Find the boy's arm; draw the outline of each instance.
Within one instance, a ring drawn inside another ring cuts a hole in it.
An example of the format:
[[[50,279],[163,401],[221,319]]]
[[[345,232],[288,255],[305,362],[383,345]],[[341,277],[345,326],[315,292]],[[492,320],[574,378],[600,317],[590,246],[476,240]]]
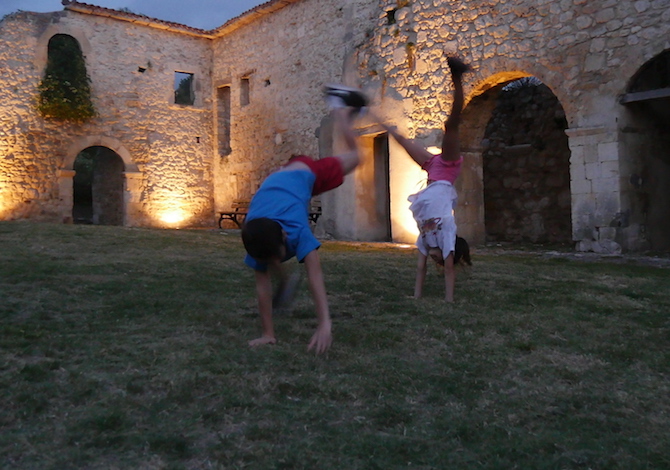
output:
[[[415,285],[414,296],[415,299],[421,298],[424,283],[427,269],[427,256],[419,252],[417,264]]]
[[[276,340],[273,327],[272,312],[272,286],[270,272],[269,271],[255,271],[256,287],[258,306],[261,321],[262,337],[249,341],[249,346],[256,346],[266,344],[275,344]]]
[[[313,298],[316,310],[318,322],[317,329],[310,341],[308,346],[308,350],[314,349],[317,354],[323,353],[328,350],[332,343],[332,328],[323,274],[317,249],[313,250],[304,259],[304,263],[307,271],[309,287]]]
[[[358,145],[355,131],[353,125],[354,116],[350,108],[337,108],[333,110],[333,116],[335,121],[336,127],[338,127],[344,138],[345,145],[347,146],[349,152],[358,152]]]

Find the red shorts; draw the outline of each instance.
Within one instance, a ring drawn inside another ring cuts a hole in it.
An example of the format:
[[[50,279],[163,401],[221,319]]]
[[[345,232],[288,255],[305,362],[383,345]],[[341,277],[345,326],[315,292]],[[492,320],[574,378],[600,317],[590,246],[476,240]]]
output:
[[[302,155],[298,155],[291,158],[288,163],[298,161],[307,165],[316,176],[316,179],[313,187],[312,194],[314,196],[338,187],[344,182],[344,174],[341,163],[339,158],[335,157],[327,157],[322,159],[316,160],[310,157]]]

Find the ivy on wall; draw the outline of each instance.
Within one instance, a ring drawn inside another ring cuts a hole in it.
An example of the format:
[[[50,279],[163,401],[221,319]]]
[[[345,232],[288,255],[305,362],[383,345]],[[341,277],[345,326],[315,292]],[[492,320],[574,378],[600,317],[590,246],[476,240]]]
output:
[[[90,79],[87,73],[84,57],[79,44],[76,39],[68,35],[58,34],[50,39],[48,47],[48,59],[44,77],[38,87],[39,93],[37,107],[38,112],[44,117],[63,121],[84,122],[94,117],[96,113],[91,97]]]

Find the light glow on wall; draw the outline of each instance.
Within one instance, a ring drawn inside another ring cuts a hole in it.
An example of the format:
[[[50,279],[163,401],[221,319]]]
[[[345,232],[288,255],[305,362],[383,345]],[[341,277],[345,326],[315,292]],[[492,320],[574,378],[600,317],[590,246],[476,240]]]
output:
[[[10,194],[8,193],[6,188],[2,187],[4,188],[0,188],[0,219],[4,219],[12,212],[13,206],[11,202]]]
[[[414,243],[419,233],[416,223],[410,210],[410,203],[407,198],[425,188],[426,178],[425,172],[401,148],[394,146],[391,157],[391,214],[393,239],[397,242]]]
[[[4,140],[0,140],[0,163],[0,168],[2,176],[2,180],[0,180],[0,219],[4,220],[8,218],[13,206],[11,198],[11,194],[6,180],[9,168],[5,168],[6,164],[5,159],[8,153],[7,142]],[[0,113],[0,116],[5,117],[4,113]]]
[[[399,168],[397,170],[403,177],[396,182],[396,197],[392,199],[392,204],[395,202],[397,208],[394,214],[393,221],[394,225],[394,233],[401,231],[396,237],[394,234],[394,241],[414,242],[419,235],[419,231],[416,222],[410,209],[410,202],[406,199],[411,195],[416,193],[427,187],[427,174],[410,158],[406,158],[398,163]],[[441,148],[433,146],[426,149],[432,154],[437,155],[441,153]],[[455,212],[452,208],[452,216]]]
[[[5,220],[9,220],[15,218],[15,213],[20,203],[17,194],[13,193],[12,188],[8,181],[0,180],[0,219]]]
[[[191,204],[187,199],[183,191],[179,191],[179,194],[161,194],[162,197],[154,199],[149,206],[149,214],[157,223],[157,225],[167,228],[179,228],[188,225],[195,211]]]
[[[159,219],[164,223],[169,226],[177,226],[185,220],[187,216],[183,210],[179,209],[173,209],[164,211],[160,214]]]

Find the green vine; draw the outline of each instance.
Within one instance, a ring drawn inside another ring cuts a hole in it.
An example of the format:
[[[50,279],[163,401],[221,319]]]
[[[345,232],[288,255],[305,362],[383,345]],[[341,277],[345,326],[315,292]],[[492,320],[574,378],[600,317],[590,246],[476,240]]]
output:
[[[38,86],[39,94],[37,106],[38,112],[44,117],[63,121],[86,122],[97,115],[91,99],[90,79],[87,73],[85,62],[79,43],[71,36],[59,34],[52,37],[48,46],[48,59],[44,77]]]

